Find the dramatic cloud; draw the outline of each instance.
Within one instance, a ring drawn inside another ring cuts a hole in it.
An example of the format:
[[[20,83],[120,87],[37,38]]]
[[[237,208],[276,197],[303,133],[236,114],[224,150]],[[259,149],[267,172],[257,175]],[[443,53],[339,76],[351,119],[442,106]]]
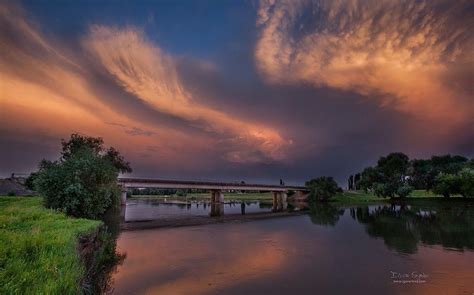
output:
[[[232,5],[223,4],[219,9],[201,9],[214,4],[187,2],[189,14],[166,5],[144,3],[136,13],[130,14],[130,6],[116,5],[113,11],[105,9],[107,4],[97,3],[93,5],[25,2],[23,8],[16,2],[0,1],[0,177],[16,172],[31,172],[41,158],[55,159],[59,153],[59,139],[68,137],[72,132],[103,137],[106,143],[118,148],[132,164],[135,176],[151,177],[258,181],[278,183],[279,178],[296,184],[318,175],[332,175],[342,183],[348,175],[374,162],[381,155],[394,151],[402,151],[413,157],[424,157],[444,153],[457,153],[472,157],[474,140],[473,63],[473,34],[474,4],[470,1],[409,1],[373,0],[321,1],[296,0],[292,1],[261,1],[257,8],[248,2]],[[204,18],[195,8],[206,13]]]
[[[307,83],[318,87],[327,86],[348,91],[354,91],[371,98],[377,98],[384,107],[389,106],[436,125],[438,129],[442,126],[453,127],[471,121],[474,114],[473,82],[474,72],[474,35],[472,31],[473,8],[472,1],[451,1],[447,0],[425,1],[360,0],[337,1],[330,0],[312,1],[264,1],[260,2],[257,23],[260,33],[255,52],[257,68],[267,82],[289,84]],[[453,79],[454,73],[463,79]]]
[[[92,26],[88,37],[84,39],[84,46],[128,92],[160,111],[186,120],[197,127],[223,136],[223,140],[235,142],[232,146],[239,147],[247,146],[248,147],[227,152],[227,160],[238,162],[269,160],[280,160],[284,158],[283,148],[290,142],[283,139],[277,131],[257,124],[245,122],[210,107],[196,103],[193,99],[192,94],[187,91],[177,75],[173,58],[148,41],[140,30],[133,28],[120,29],[101,26]]]
[[[185,162],[188,169],[198,169],[205,164],[211,165],[209,159],[228,161],[238,163],[269,163],[286,159],[285,148],[291,142],[285,139],[275,130],[257,122],[252,122],[234,117],[205,105],[194,102],[193,96],[182,84],[176,72],[173,57],[165,53],[158,47],[147,40],[139,29],[98,26],[92,26],[81,40],[68,45],[48,37],[39,30],[39,25],[28,21],[24,11],[18,6],[2,3],[0,7],[0,24],[2,28],[0,35],[0,132],[5,142],[24,141],[28,137],[38,145],[38,138],[48,138],[48,145],[56,152],[60,137],[66,137],[72,132],[104,137],[107,143],[119,147],[134,164],[139,165],[145,162],[157,164],[164,169]],[[132,104],[138,105],[142,102],[151,107],[151,117],[177,118],[181,125],[159,124],[143,117],[132,108],[124,109],[120,104],[124,97]],[[112,83],[97,83],[97,79]]]

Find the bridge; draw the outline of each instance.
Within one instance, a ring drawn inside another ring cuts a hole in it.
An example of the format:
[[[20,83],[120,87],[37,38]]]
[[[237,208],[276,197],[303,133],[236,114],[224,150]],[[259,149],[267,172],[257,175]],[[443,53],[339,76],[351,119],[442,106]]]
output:
[[[118,183],[122,188],[121,199],[122,205],[126,204],[127,194],[127,188],[152,188],[175,189],[201,189],[210,191],[211,203],[224,203],[224,193],[222,192],[235,190],[242,191],[264,191],[273,193],[273,205],[277,207],[281,207],[283,203],[287,203],[287,195],[288,191],[295,191],[297,196],[302,196],[309,191],[306,187],[302,186],[271,185],[263,184],[249,184],[242,182],[219,182],[197,181],[172,180],[156,179],[129,178],[118,178]]]

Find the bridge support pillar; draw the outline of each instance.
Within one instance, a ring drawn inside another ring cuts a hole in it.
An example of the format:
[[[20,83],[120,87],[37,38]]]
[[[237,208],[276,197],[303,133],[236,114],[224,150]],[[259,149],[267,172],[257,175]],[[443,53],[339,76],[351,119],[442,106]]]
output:
[[[223,193],[219,190],[215,190],[211,191],[211,203],[223,203],[224,201],[224,197]]]
[[[272,211],[277,211],[278,207],[278,192],[272,192],[272,198],[273,196],[272,203]]]
[[[124,206],[126,205],[127,195],[127,189],[124,187],[122,187],[121,190],[121,205]]]
[[[287,206],[287,193],[285,192],[272,192],[273,196],[273,201],[272,208],[273,212],[286,210]]]
[[[286,210],[287,208],[287,193],[285,192],[280,192],[279,195],[279,207],[280,211]]]

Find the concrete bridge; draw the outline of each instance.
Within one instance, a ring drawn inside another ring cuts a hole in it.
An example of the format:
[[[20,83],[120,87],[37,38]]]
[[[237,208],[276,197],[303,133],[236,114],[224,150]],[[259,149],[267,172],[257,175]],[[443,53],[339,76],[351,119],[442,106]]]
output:
[[[249,184],[242,182],[217,182],[195,181],[172,180],[156,179],[128,178],[118,178],[118,183],[122,188],[121,200],[122,204],[126,204],[127,192],[127,188],[152,188],[175,189],[198,189],[209,190],[212,204],[216,203],[218,204],[224,202],[224,192],[233,190],[246,191],[264,191],[273,193],[273,203],[274,207],[281,208],[287,201],[287,195],[288,191],[295,191],[296,196],[302,196],[308,192],[307,188],[303,186],[268,185],[264,184]]]

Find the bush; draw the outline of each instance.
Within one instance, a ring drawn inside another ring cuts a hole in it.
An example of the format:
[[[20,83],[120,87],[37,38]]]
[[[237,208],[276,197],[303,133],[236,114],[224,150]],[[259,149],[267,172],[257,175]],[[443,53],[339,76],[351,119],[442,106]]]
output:
[[[116,183],[119,172],[131,172],[129,165],[122,157],[117,150],[110,148],[106,150],[103,146],[103,142],[101,138],[84,137],[74,133],[68,142],[62,140],[62,156],[59,160],[54,162],[43,160],[40,164],[40,169],[33,184],[43,198],[46,207],[60,210],[68,215],[95,219],[100,217],[109,208],[118,203],[120,191]]]
[[[369,167],[364,170],[361,175],[360,186],[365,192],[372,191],[379,197],[401,198],[405,198],[410,194],[413,189],[412,186],[408,185],[407,179],[409,179],[407,176],[409,164],[409,157],[402,153],[391,153],[385,157],[381,157],[378,161],[376,167]]]
[[[182,189],[178,189],[176,192],[177,197],[178,196],[183,197],[187,196],[187,190]]]
[[[34,182],[37,176],[37,173],[35,172],[33,173],[32,173],[26,178],[25,182],[25,186],[30,190],[35,191]]]
[[[306,186],[310,191],[309,197],[311,201],[325,201],[335,196],[340,189],[337,184],[332,177],[320,177],[306,182]]]
[[[460,194],[464,197],[474,197],[474,169],[464,169],[464,170],[460,172],[461,185],[460,186]]]
[[[437,176],[435,180],[435,184],[433,188],[433,192],[436,194],[442,195],[447,198],[451,196],[452,195],[461,193],[460,192],[460,186],[461,184],[459,176],[452,174],[447,174],[441,173],[441,174]]]
[[[433,189],[434,193],[442,195],[445,197],[449,197],[452,195],[460,194],[464,197],[474,197],[474,170],[467,168],[461,171],[457,174],[445,174],[443,173],[437,176],[435,180],[435,185]]]

